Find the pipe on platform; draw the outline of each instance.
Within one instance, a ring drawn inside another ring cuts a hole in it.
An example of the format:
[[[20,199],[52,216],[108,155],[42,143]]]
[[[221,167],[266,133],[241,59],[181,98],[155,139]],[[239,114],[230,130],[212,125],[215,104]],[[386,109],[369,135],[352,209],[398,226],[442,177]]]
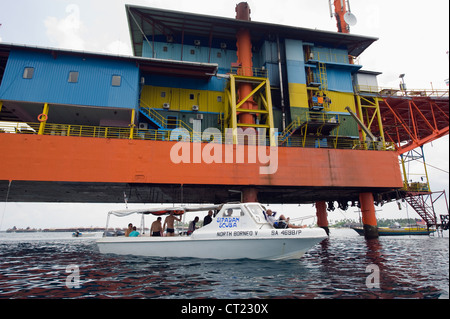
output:
[[[327,218],[327,206],[325,201],[319,201],[315,203],[316,207],[317,225],[325,230],[326,233],[329,237],[329,224]]]
[[[281,100],[282,120],[282,126],[283,132],[286,128],[286,115],[285,106],[284,95],[283,76],[282,69],[281,56],[280,43],[279,39],[279,35],[277,35],[277,56],[278,60],[279,76],[280,86]]]
[[[371,239],[378,238],[378,233],[377,222],[375,212],[374,198],[372,193],[360,193],[359,197],[362,215],[362,219],[364,231],[364,235],[366,239]]]
[[[237,43],[237,56],[240,67],[238,71],[238,75],[245,76],[253,76],[252,47],[250,31],[246,28],[242,28],[236,33]],[[250,21],[250,9],[247,2],[242,2],[236,5],[236,19],[246,21]],[[253,90],[252,83],[239,83],[237,90],[238,91],[239,101],[250,95]],[[250,124],[255,124],[255,116],[251,113],[244,112],[238,115],[238,119],[239,123]],[[257,109],[258,105],[254,101],[252,96],[240,107],[243,109]]]

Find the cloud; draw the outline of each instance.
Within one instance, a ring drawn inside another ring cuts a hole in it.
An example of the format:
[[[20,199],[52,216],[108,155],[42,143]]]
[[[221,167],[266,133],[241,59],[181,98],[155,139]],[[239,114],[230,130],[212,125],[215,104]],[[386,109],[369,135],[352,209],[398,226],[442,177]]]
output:
[[[72,4],[68,4],[65,9],[66,15],[64,18],[60,19],[53,17],[47,17],[44,22],[44,24],[47,30],[46,32],[49,39],[54,42],[59,47],[68,49],[81,50],[85,50],[85,43],[82,35],[84,28],[80,18],[80,10],[78,5]]]
[[[118,55],[132,55],[131,46],[128,44],[120,40],[115,40],[107,45],[103,52]]]

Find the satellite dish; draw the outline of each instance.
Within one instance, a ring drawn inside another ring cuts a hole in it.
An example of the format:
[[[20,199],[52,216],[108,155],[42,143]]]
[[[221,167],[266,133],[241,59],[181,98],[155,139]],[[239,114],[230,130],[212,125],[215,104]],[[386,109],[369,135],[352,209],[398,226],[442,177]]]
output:
[[[353,26],[357,24],[357,19],[355,15],[350,12],[346,12],[344,15],[344,20],[349,26]]]

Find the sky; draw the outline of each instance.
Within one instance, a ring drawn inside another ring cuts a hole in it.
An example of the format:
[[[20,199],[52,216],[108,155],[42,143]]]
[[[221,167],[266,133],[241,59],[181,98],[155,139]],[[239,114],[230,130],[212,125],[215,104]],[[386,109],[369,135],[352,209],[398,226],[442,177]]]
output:
[[[12,1],[0,0],[0,42],[34,46],[48,47],[125,55],[132,55],[124,4],[130,4],[233,18],[238,0],[192,0],[188,1],[170,0],[20,0]],[[382,72],[378,79],[380,87],[399,87],[399,74],[405,74],[405,83],[409,89],[448,89],[444,81],[449,78],[449,0],[350,0],[352,13],[357,17],[358,23],[351,29],[351,33],[380,38],[367,49],[357,61],[366,70]],[[0,202],[0,231],[13,226],[22,227],[38,227],[103,226],[106,219],[106,213],[112,206],[101,204],[34,204]],[[252,20],[336,32],[336,24],[329,14],[328,0],[249,0]],[[436,168],[428,167],[431,188],[435,191],[446,190],[448,198],[449,158],[448,136],[425,146],[426,162]],[[386,205],[377,214],[382,218],[407,218],[406,206],[399,212],[397,204]],[[314,214],[314,208],[309,205],[295,206],[283,205],[278,208],[285,213],[309,215]],[[328,219],[354,218],[358,214],[349,212],[332,212]],[[419,175],[423,173],[422,165],[415,164],[407,168],[412,172],[416,170]],[[125,204],[119,204],[118,208],[123,209]],[[409,208],[409,215],[415,215]]]

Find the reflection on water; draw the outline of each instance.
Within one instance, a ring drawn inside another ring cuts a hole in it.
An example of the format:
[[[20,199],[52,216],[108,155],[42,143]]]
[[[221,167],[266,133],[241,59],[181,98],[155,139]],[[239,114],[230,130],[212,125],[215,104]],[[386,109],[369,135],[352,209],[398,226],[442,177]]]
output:
[[[100,255],[94,241],[63,238],[58,239],[32,238],[21,240],[0,238],[0,298],[448,298],[449,274],[448,238],[413,237],[409,238],[383,238],[367,241],[360,237],[351,235],[339,236],[339,230],[336,235],[323,241],[298,260],[286,261],[263,261],[241,260],[224,261],[182,258],[150,258],[131,256]],[[368,265],[375,265],[379,271],[379,288],[369,289],[365,281],[371,273],[365,271]],[[79,288],[68,288],[65,283],[72,270],[66,271],[71,264],[79,268]]]

